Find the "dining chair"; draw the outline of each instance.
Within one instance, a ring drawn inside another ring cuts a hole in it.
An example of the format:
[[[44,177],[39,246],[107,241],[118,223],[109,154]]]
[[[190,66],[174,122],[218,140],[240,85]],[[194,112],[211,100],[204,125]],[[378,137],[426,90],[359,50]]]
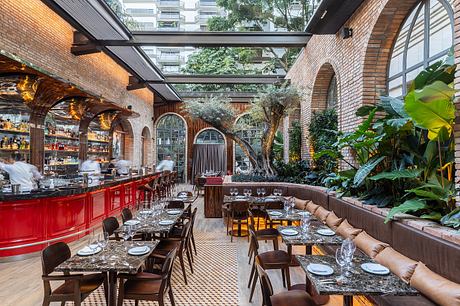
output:
[[[255,234],[257,238],[257,240],[271,240],[273,243],[274,250],[278,250],[278,241],[279,233],[277,229],[273,228],[268,228],[260,230],[256,230],[254,226],[255,222],[254,216],[252,211],[250,210],[248,211],[250,223],[249,221],[249,227]],[[249,259],[249,263],[251,263],[251,261],[253,253],[252,245],[250,242],[249,247],[248,253]]]
[[[232,233],[231,234],[231,242],[233,242],[233,237],[234,225],[237,224],[238,228],[239,232],[240,231],[243,224],[248,224],[248,215],[249,203],[246,201],[235,201],[231,202],[229,207],[230,211],[230,220],[229,225],[230,223]],[[228,227],[227,225],[227,229],[228,231]]]
[[[284,306],[288,305],[297,306],[316,306],[316,305],[312,298],[306,291],[300,290],[291,290],[275,294],[270,280],[266,272],[258,260],[260,258],[256,258],[256,264],[255,262],[258,277],[260,282],[263,300],[262,306]]]
[[[57,266],[64,262],[71,257],[71,251],[67,244],[63,242],[58,242],[47,247],[43,250],[41,255],[42,269],[42,278],[44,285],[44,294],[43,305],[50,305],[51,302],[61,302],[61,305],[64,305],[66,301],[73,301],[76,306],[81,305],[82,301],[103,284],[104,284],[105,297],[107,302],[107,281],[104,273],[85,274],[76,274],[64,273],[60,275],[52,274]],[[51,283],[56,281],[65,282],[53,290],[52,288]]]
[[[176,257],[176,249],[172,249],[166,256],[160,274],[155,274],[147,272],[139,272],[135,275],[129,274],[119,274],[118,306],[122,306],[125,299],[134,300],[136,306],[137,306],[140,300],[151,301],[157,301],[160,306],[165,306],[165,297],[168,293],[171,305],[175,306],[174,298],[171,283],[171,276],[173,268],[173,264]]]
[[[196,256],[197,254],[196,246],[195,242],[194,233],[194,228],[196,217],[197,211],[197,207],[195,207],[191,215],[191,223],[190,236],[191,244],[193,247],[195,254]]]
[[[102,223],[103,231],[107,232],[109,236],[109,240],[120,240],[120,238],[116,232],[114,231],[120,227],[118,220],[116,218],[112,216],[105,219],[104,219]],[[114,235],[115,234],[115,236],[113,237],[110,236]]]
[[[256,264],[257,260],[264,270],[273,269],[277,269],[281,270],[283,282],[284,287],[290,288],[290,273],[289,268],[291,261],[291,256],[286,252],[282,250],[276,250],[264,252],[259,254],[259,245],[257,237],[255,233],[252,229],[249,229],[250,237],[255,259],[253,263],[248,284],[248,288],[251,287],[249,302],[251,303],[254,292],[256,285],[257,277]]]
[[[121,213],[123,223],[124,223],[129,220],[132,220],[133,219],[133,215],[131,210],[128,208],[123,208],[122,212]]]
[[[282,201],[277,200],[273,201],[266,201],[264,207],[264,212],[266,228],[267,227],[273,228],[274,225],[282,225],[282,221],[280,221],[270,220],[270,219],[266,211],[270,209],[275,209],[280,210],[284,209],[284,204]]]
[[[191,222],[187,222],[182,229],[181,237],[175,237],[159,238],[159,243],[155,249],[148,258],[150,262],[149,267],[153,267],[153,265],[158,264],[162,265],[167,254],[173,250],[173,249],[177,249],[177,255],[179,258],[185,284],[188,285],[187,280],[185,267],[184,254],[186,255],[189,265],[191,271],[193,274],[193,268],[190,255],[189,240],[190,234]]]

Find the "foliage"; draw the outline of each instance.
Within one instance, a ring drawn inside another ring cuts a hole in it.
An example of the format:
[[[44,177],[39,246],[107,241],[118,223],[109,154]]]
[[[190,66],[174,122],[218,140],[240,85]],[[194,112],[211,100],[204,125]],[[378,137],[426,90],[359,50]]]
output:
[[[297,89],[291,86],[284,85],[282,86],[271,86],[265,91],[258,94],[258,96],[250,105],[248,113],[255,124],[260,124],[264,130],[261,140],[261,154],[258,154],[251,144],[242,137],[238,130],[245,127],[235,125],[236,118],[236,114],[229,99],[222,96],[217,96],[211,95],[204,98],[186,101],[185,104],[185,111],[194,119],[200,119],[212,126],[237,143],[250,161],[254,171],[261,172],[265,175],[273,176],[275,173],[272,167],[272,150],[275,139],[281,120],[300,104],[301,94]]]
[[[326,110],[314,112],[308,128],[309,140],[310,147],[313,152],[319,152],[331,148],[331,144],[335,143],[337,140],[338,120],[336,111],[333,109],[326,109]],[[334,171],[336,171],[337,167],[336,159],[326,155],[314,160],[314,169],[319,172],[324,172],[328,174]]]
[[[126,12],[120,0],[104,0],[107,4],[118,17],[126,26],[129,30],[133,31],[140,30],[139,23],[135,20],[128,14]]]
[[[299,121],[293,121],[292,126],[289,131],[289,161],[294,162],[298,161],[301,159],[301,155],[302,137],[301,125]]]
[[[284,153],[284,140],[282,132],[278,131],[277,132],[275,136],[274,143],[273,142],[272,156],[273,160],[278,161],[283,161]]]
[[[356,114],[364,119],[354,131],[338,133],[338,139],[329,149],[325,149],[315,154],[316,160],[325,156],[336,158],[349,166],[347,171],[330,175],[325,181],[326,186],[336,191],[341,195],[352,195],[357,196],[366,203],[383,207],[391,204],[393,207],[386,220],[386,222],[399,213],[411,213],[427,219],[437,220],[448,226],[460,226],[459,215],[454,203],[454,192],[453,173],[454,151],[453,127],[455,119],[455,108],[453,102],[454,91],[452,85],[456,68],[450,57],[446,62],[437,62],[420,73],[412,83],[406,96],[402,99],[382,96],[377,106],[366,106],[359,108]],[[350,155],[354,157],[352,162]]]

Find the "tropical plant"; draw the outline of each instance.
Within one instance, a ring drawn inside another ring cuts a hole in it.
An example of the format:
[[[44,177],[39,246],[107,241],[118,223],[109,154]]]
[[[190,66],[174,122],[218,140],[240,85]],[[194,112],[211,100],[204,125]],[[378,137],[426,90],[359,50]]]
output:
[[[294,121],[292,124],[291,128],[289,130],[289,161],[294,162],[299,161],[301,158],[302,135],[301,125],[299,121]]]
[[[308,138],[311,152],[319,152],[331,148],[331,144],[337,143],[338,118],[335,109],[328,109],[314,112],[308,127]],[[337,160],[326,155],[313,160],[314,162],[313,166],[316,171],[325,171],[329,173],[337,170]]]

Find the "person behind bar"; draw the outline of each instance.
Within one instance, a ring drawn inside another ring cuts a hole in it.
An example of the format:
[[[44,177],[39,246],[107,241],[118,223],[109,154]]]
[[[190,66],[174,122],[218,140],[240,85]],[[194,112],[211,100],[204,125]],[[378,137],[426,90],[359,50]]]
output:
[[[20,189],[22,191],[29,191],[37,187],[36,180],[42,179],[42,176],[38,170],[36,166],[27,163],[22,159],[20,154],[14,154],[6,161],[0,158],[0,169],[8,173],[10,178],[10,184],[18,184],[21,186]]]
[[[174,168],[174,160],[173,162],[170,155],[167,155],[164,160],[162,160],[156,168],[156,170],[157,172],[166,171],[172,172]]]
[[[127,160],[120,159],[115,162],[115,168],[117,169],[117,173],[120,175],[125,175],[129,174],[129,168],[131,164],[131,162]]]
[[[89,156],[87,160],[82,163],[80,167],[80,172],[85,173],[85,172],[92,176],[99,176],[101,173],[101,169],[100,165],[96,160],[95,156]]]

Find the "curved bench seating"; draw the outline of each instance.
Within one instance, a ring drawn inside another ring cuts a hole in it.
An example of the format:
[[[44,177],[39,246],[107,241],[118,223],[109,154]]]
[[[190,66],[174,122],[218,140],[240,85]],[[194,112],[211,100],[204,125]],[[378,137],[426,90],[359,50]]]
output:
[[[385,217],[372,211],[335,197],[327,193],[325,188],[313,186],[287,183],[241,183],[233,182],[223,184],[223,195],[229,195],[230,188],[237,188],[241,194],[244,188],[251,188],[254,195],[258,188],[264,187],[267,194],[271,194],[274,188],[283,189],[283,196],[291,196],[304,200],[309,200],[328,210],[333,211],[337,217],[347,221],[355,228],[363,230],[375,239],[387,244],[400,254],[419,263],[416,268],[417,280],[423,275],[423,281],[427,286],[418,284],[414,279],[413,284],[423,295],[413,297],[403,296],[387,296],[369,297],[379,305],[389,305],[393,306],[400,305],[460,305],[460,245],[440,238],[398,221],[394,221],[384,224]],[[426,269],[421,262],[425,264],[430,270]],[[437,304],[426,297],[436,300]],[[440,294],[443,289],[447,291]],[[444,300],[445,295],[450,296]],[[330,251],[326,247],[325,252]]]

